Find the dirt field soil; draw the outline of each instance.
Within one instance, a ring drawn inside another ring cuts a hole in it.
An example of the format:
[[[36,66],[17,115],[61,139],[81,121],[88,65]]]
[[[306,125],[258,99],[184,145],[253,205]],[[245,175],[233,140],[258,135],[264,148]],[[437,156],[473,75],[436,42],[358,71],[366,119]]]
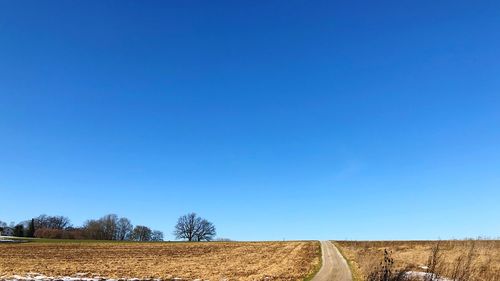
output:
[[[108,243],[104,242],[86,243],[37,243],[11,244],[0,244],[0,276],[24,275],[33,272],[49,276],[70,276],[80,273],[86,273],[90,276],[98,276],[110,278],[160,278],[164,279],[179,278],[190,280],[198,279],[219,280],[223,279],[234,280],[262,280],[266,279],[275,280],[302,280],[316,269],[320,262],[320,246],[318,241],[302,241],[300,242],[220,242],[198,243]]]

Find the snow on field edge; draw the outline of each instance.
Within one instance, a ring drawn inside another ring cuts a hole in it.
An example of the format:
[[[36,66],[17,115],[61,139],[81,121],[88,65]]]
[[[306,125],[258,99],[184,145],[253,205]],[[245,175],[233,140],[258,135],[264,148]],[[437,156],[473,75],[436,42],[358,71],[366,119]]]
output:
[[[446,281],[451,281],[453,280],[443,277],[437,276],[431,273],[416,271],[409,271],[404,274],[410,277],[417,278],[423,280]]]

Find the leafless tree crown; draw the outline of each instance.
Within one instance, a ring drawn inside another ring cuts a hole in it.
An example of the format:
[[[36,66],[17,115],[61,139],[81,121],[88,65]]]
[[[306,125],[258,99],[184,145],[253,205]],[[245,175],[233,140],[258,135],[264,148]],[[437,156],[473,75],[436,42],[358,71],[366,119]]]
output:
[[[36,228],[57,229],[64,229],[70,227],[71,225],[69,218],[62,216],[53,216],[41,215],[34,219],[35,227]]]
[[[177,239],[185,239],[189,241],[212,241],[216,234],[216,230],[214,225],[210,222],[203,218],[199,217],[194,213],[190,213],[180,217],[175,227],[174,234]]]

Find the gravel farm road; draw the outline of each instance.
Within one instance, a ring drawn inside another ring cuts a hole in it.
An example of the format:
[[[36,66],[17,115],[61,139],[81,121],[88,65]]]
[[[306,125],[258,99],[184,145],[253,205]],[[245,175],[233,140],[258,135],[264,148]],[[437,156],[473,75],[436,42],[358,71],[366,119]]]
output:
[[[352,281],[352,276],[348,265],[346,261],[335,246],[329,241],[321,241],[322,257],[322,266],[318,272],[311,281]]]

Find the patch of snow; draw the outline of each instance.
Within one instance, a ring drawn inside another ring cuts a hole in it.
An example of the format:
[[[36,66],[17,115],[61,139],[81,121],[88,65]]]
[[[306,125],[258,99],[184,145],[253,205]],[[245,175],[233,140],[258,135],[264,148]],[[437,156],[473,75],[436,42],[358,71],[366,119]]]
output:
[[[426,270],[429,268],[426,266],[419,266],[419,268]]]
[[[431,273],[416,271],[407,271],[409,272],[404,273],[410,277],[414,277],[424,280],[445,281],[452,281],[451,279],[443,277],[437,276]]]

